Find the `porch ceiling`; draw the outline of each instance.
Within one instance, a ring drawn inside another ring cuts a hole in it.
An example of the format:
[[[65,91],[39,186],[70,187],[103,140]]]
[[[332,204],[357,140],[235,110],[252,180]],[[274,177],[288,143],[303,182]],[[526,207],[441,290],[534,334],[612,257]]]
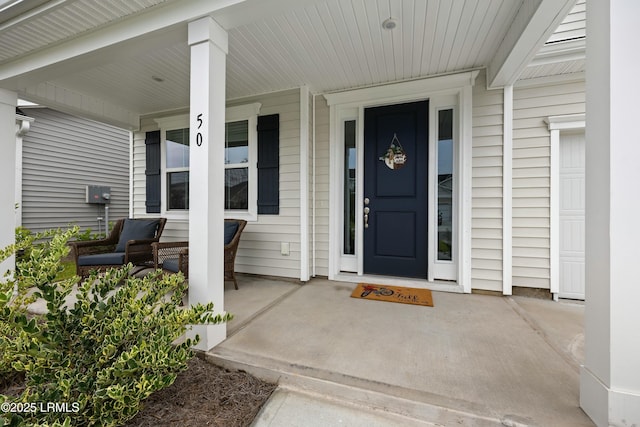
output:
[[[25,0],[23,5],[32,3],[33,8],[11,17],[0,14],[0,86],[17,92],[25,99],[78,113],[86,109],[83,105],[100,104],[92,113],[117,109],[129,116],[119,124],[133,126],[139,116],[189,106],[189,49],[187,45],[187,22],[208,13],[229,31],[229,53],[227,59],[227,98],[231,99],[307,85],[315,92],[327,92],[484,67],[495,68],[496,79],[510,79],[499,74],[525,69],[519,56],[509,65],[511,50],[538,48],[549,37],[573,2],[552,0],[280,0],[207,0],[58,0],[45,3],[37,0]],[[396,29],[384,30],[381,23],[390,16],[397,21]],[[530,59],[535,51],[520,56]],[[101,43],[111,37],[114,43]]]

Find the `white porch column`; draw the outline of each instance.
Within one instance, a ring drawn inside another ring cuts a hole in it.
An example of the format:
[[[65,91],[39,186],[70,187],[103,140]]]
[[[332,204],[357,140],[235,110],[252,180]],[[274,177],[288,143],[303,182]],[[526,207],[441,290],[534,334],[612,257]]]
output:
[[[223,225],[224,221],[224,158],[226,58],[228,43],[228,33],[209,16],[190,23],[188,29],[188,41],[191,53],[190,126],[190,133],[189,250],[189,304],[214,302],[216,312],[224,311]],[[214,326],[195,326],[192,333],[200,335],[201,340],[196,349],[209,350],[226,338],[226,324]]]
[[[640,58],[637,54],[637,41],[640,37],[640,29],[637,19],[640,14],[640,3],[636,0],[589,0],[587,6],[587,61],[586,192],[586,260],[585,363],[581,370],[580,389],[580,405],[598,426],[624,426],[640,425],[640,316],[638,305],[640,298],[639,260],[640,228],[640,194],[637,187],[640,182],[638,122],[640,115],[640,88],[637,83],[637,73],[640,68]]]
[[[16,135],[15,110],[17,103],[17,94],[0,88],[0,179],[3,189],[0,193],[0,248],[3,248],[15,242],[15,194],[14,190],[15,186],[16,154]],[[5,261],[0,263],[0,280],[2,280],[6,271],[14,268],[14,257],[11,257]]]

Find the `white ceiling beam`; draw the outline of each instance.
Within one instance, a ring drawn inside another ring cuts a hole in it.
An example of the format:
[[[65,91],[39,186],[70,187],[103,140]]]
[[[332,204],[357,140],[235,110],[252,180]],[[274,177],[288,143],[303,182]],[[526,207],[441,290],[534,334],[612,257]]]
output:
[[[487,69],[487,85],[489,89],[498,88],[514,84],[521,73],[548,39],[565,17],[575,3],[575,0],[524,0],[507,33],[498,48]]]

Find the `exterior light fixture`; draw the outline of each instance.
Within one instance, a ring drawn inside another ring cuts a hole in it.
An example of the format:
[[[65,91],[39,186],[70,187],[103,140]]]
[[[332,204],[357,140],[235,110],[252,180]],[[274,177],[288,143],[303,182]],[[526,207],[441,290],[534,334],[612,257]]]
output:
[[[382,28],[386,30],[393,30],[397,25],[397,21],[395,18],[389,17],[389,18],[383,21],[382,24]]]

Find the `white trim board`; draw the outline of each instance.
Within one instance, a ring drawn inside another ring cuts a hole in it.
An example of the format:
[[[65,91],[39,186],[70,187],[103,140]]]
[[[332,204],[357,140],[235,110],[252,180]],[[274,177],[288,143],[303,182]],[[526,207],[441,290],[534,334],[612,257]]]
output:
[[[300,202],[300,280],[306,283],[310,278],[310,273],[309,250],[310,246],[309,237],[310,232],[309,225],[309,215],[310,211],[309,200],[310,191],[309,182],[309,154],[310,150],[309,131],[310,112],[309,103],[309,88],[306,86],[302,86],[299,93],[300,99]]]
[[[327,104],[331,107],[339,105],[343,108],[350,107],[381,105],[388,105],[422,99],[440,94],[449,94],[453,91],[457,92],[466,85],[473,86],[479,71],[475,70],[456,74],[438,76],[425,79],[394,83],[385,85],[326,94],[323,95],[327,100]]]
[[[513,261],[512,257],[513,251],[513,179],[513,100],[513,86],[505,86],[503,96],[503,161],[503,249],[502,253],[503,281],[503,295],[512,295],[513,281]]]

